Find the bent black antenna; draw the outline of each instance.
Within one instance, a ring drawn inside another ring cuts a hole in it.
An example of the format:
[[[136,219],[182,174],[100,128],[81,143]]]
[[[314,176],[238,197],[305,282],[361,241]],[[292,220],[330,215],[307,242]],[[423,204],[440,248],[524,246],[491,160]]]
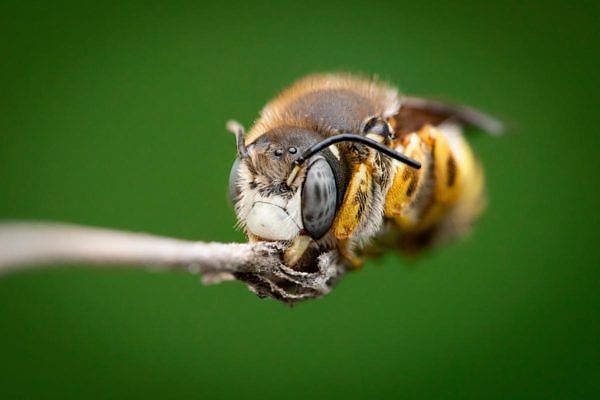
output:
[[[308,158],[334,144],[347,141],[360,143],[370,147],[400,162],[404,163],[413,168],[417,169],[421,169],[421,163],[378,142],[367,137],[355,134],[345,133],[329,137],[311,146],[302,153],[294,162],[298,166],[302,165]]]

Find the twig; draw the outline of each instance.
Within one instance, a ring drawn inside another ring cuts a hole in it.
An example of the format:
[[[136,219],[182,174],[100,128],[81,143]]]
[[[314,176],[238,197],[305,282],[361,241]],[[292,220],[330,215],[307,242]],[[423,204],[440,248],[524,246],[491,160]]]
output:
[[[218,283],[226,280],[237,279],[244,282],[261,297],[271,297],[287,303],[293,303],[301,300],[321,297],[329,292],[336,280],[346,271],[334,252],[325,253],[318,258],[318,271],[313,273],[297,271],[285,266],[281,261],[284,248],[276,242],[262,242],[250,244],[195,242],[146,234],[55,223],[16,222],[0,224],[0,275],[39,266],[72,264],[102,266],[124,266],[139,268],[179,269],[202,274],[204,283]]]

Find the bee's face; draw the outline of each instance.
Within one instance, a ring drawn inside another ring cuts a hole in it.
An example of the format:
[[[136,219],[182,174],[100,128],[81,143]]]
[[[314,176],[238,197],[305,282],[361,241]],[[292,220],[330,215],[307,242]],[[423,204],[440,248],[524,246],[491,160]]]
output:
[[[334,218],[338,201],[338,192],[334,172],[328,160],[322,155],[313,156],[294,176],[290,175],[295,167],[294,162],[311,142],[319,138],[317,132],[296,128],[279,128],[261,136],[257,140],[246,147],[246,156],[237,158],[233,165],[230,177],[230,193],[239,222],[249,235],[257,239],[276,240],[292,240],[302,233],[307,234],[314,238],[320,238],[329,230]]]

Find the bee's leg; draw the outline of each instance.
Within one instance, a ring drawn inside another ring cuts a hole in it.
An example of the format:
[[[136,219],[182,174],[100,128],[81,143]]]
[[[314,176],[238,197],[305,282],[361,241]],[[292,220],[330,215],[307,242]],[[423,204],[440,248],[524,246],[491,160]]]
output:
[[[363,260],[355,255],[351,247],[352,243],[351,239],[354,233],[361,222],[366,209],[371,198],[372,176],[367,163],[358,163],[353,168],[351,175],[352,176],[345,193],[344,198],[337,216],[334,222],[334,236],[339,242],[339,247],[340,255],[348,261],[356,268],[362,266]]]
[[[420,225],[420,230],[425,230],[432,227],[443,219],[447,213],[449,208],[455,203],[461,194],[462,190],[463,172],[457,159],[457,155],[453,153],[447,137],[443,130],[426,126],[427,133],[422,133],[428,136],[424,140],[429,141],[431,148],[433,190],[432,193],[433,200],[430,206],[425,209],[422,215],[422,219]]]
[[[406,232],[418,232],[425,231],[441,219],[448,206],[454,202],[461,193],[461,172],[458,163],[442,130],[426,125],[416,133],[409,134],[405,140],[405,154],[421,162],[422,167],[419,171],[402,164],[397,165],[392,185],[386,196],[384,214],[387,218],[393,218],[402,230]]]
[[[364,257],[358,256],[355,252],[352,245],[351,241],[348,239],[342,240],[338,243],[338,250],[340,257],[349,263],[350,269],[355,270],[362,268],[364,261]]]
[[[392,184],[386,195],[384,206],[384,216],[388,218],[393,218],[400,227],[405,229],[409,229],[417,224],[424,191],[423,188],[428,185],[427,178],[430,174],[430,145],[417,133],[413,133],[406,136],[398,150],[404,148],[403,152],[409,157],[413,158],[421,163],[421,169],[415,169],[405,164],[396,162],[394,164],[394,174]]]

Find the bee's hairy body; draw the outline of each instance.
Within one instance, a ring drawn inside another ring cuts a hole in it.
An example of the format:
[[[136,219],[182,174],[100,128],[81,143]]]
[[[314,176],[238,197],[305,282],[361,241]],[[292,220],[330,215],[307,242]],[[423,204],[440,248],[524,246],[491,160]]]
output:
[[[243,140],[244,156],[239,155],[232,171],[232,196],[240,224],[251,241],[277,240],[288,244],[284,261],[291,267],[309,270],[316,264],[316,257],[325,250],[336,249],[349,265],[359,266],[362,260],[360,255],[391,247],[413,250],[466,232],[485,204],[483,170],[462,135],[462,124],[484,125],[495,122],[468,109],[460,110],[435,103],[419,104],[420,99],[407,101],[395,88],[380,82],[344,74],[310,75],[294,84],[265,106],[257,122]],[[420,162],[421,168],[415,169],[364,145],[347,142],[333,144],[311,158],[303,169],[294,165],[300,154],[315,143],[347,132],[364,136]]]

